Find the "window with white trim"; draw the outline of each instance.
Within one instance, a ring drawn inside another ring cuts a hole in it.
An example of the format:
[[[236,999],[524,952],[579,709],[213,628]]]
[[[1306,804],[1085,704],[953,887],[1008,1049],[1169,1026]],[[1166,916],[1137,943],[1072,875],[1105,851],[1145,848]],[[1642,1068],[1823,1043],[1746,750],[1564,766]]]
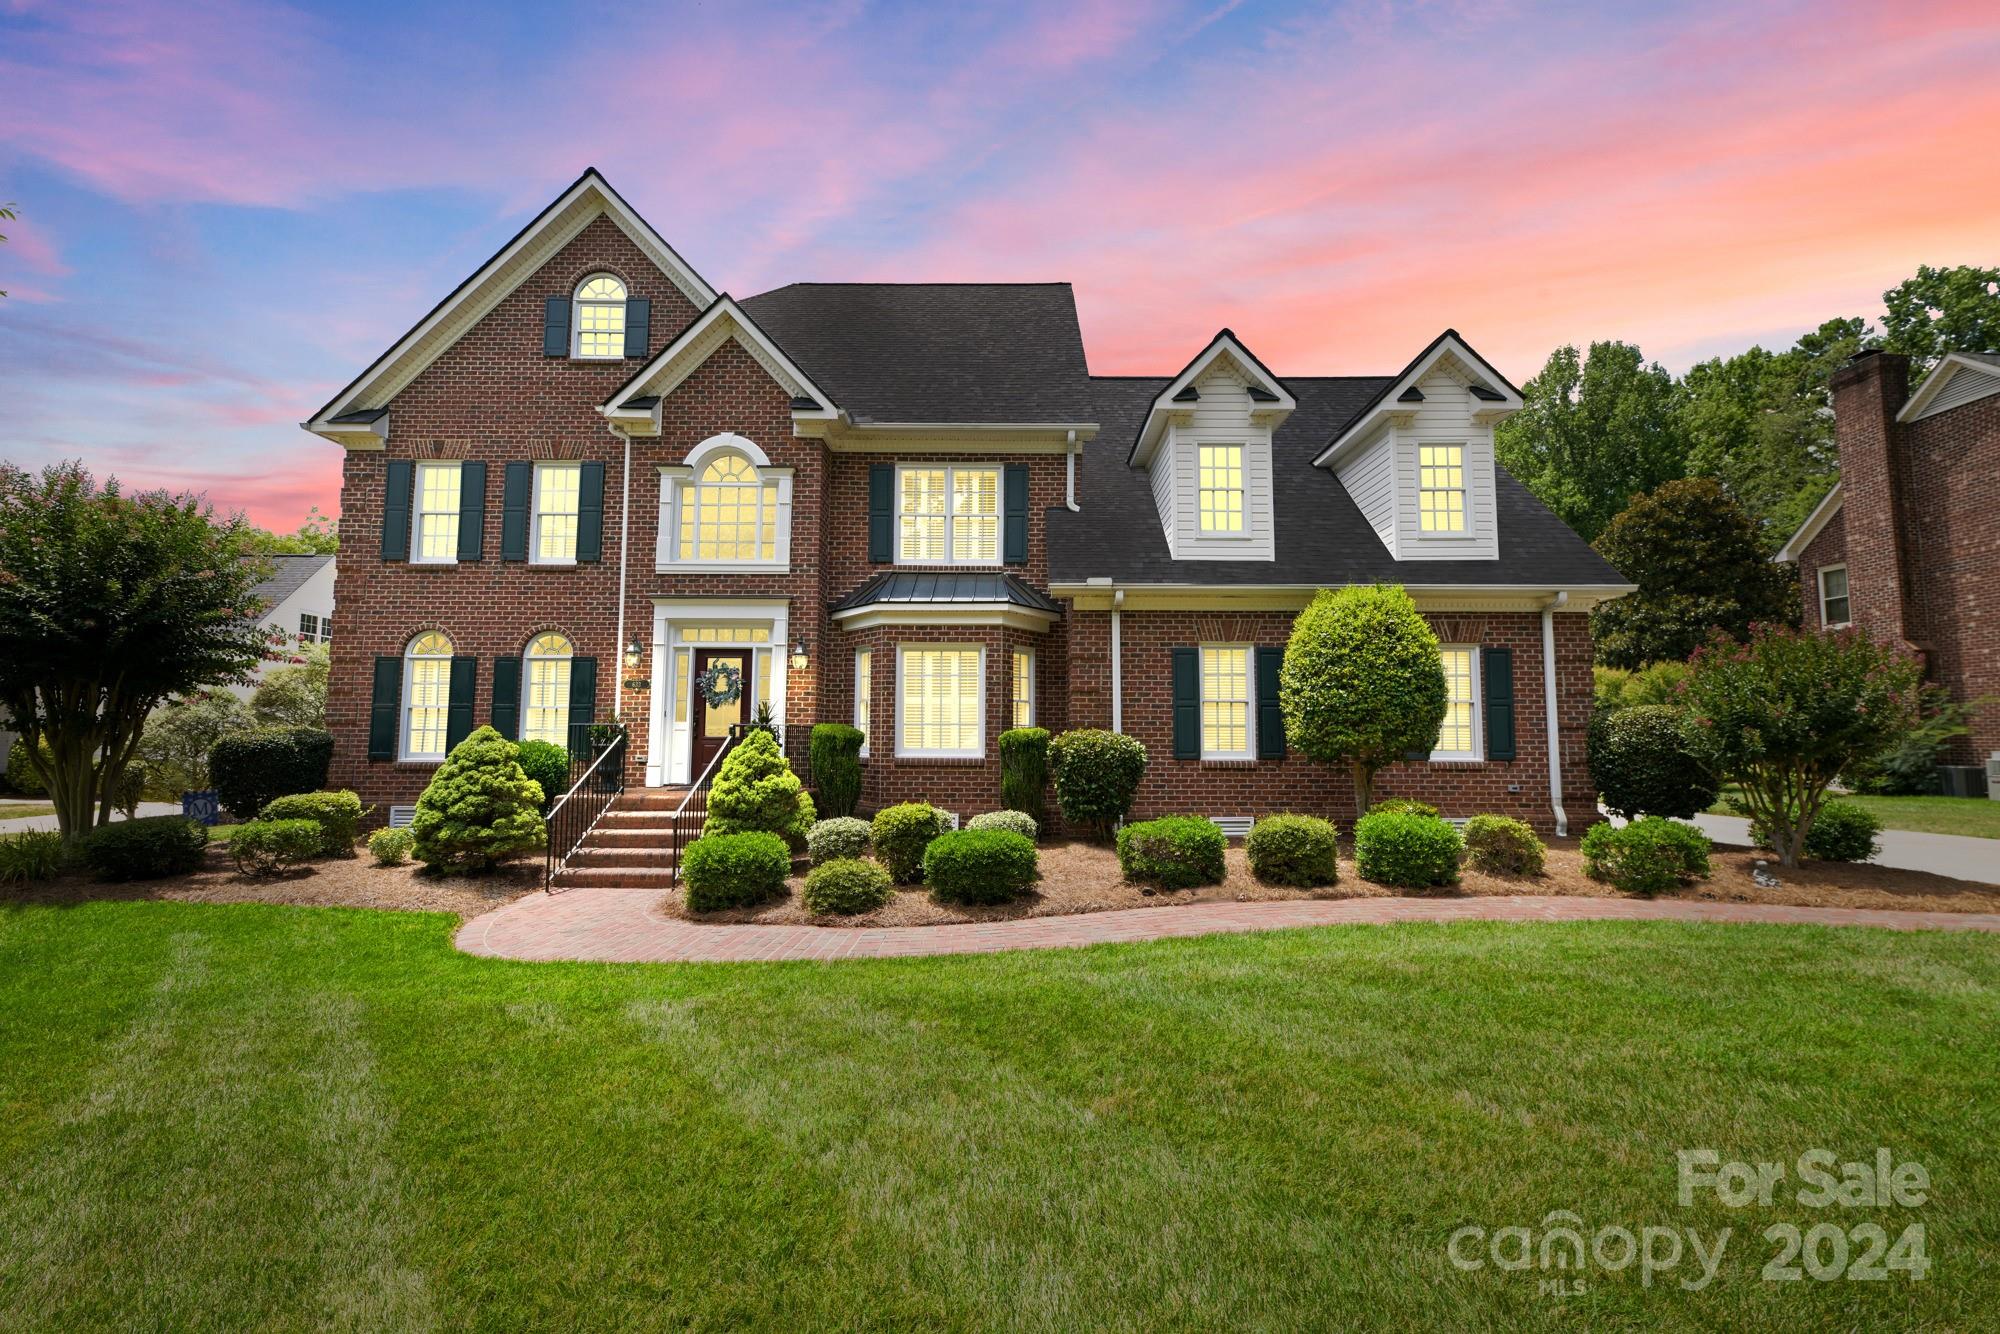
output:
[[[924,757],[978,757],[984,754],[983,686],[984,652],[982,648],[905,646],[898,648],[897,755]]]
[[[419,462],[416,467],[414,490],[415,505],[411,559],[413,563],[455,563],[457,558],[461,489],[461,468],[459,462]]]
[[[1421,533],[1460,534],[1466,532],[1466,495],[1464,446],[1454,444],[1423,444],[1418,446],[1418,472],[1419,529]]]
[[[581,359],[623,358],[627,291],[622,281],[610,275],[600,274],[586,279],[577,289],[573,302],[572,335],[572,356]]]
[[[1252,648],[1246,645],[1203,645],[1200,650],[1202,737],[1202,759],[1249,759],[1254,757]]]
[[[855,654],[853,726],[863,734],[859,754],[865,758],[869,753],[870,714],[873,688],[872,647],[856,648]]]
[[[1830,629],[1851,625],[1851,605],[1847,567],[1843,565],[1821,567],[1818,574],[1821,620],[1822,628]]]
[[[1198,448],[1198,514],[1200,531],[1204,534],[1236,534],[1244,532],[1244,447],[1240,444],[1200,444]]]
[[[755,466],[740,454],[726,452],[717,454],[704,465],[698,477],[680,488],[678,560],[768,564],[776,559],[779,482],[761,479]]]
[[[1479,649],[1473,646],[1444,646],[1441,651],[1447,698],[1447,711],[1430,758],[1434,760],[1476,760],[1482,757],[1481,705],[1479,694]]]
[[[534,562],[546,564],[573,564],[576,560],[581,464],[574,462],[536,463],[533,476]]]
[[[906,563],[1000,564],[1000,538],[1001,469],[996,466],[908,466],[897,469],[898,562]]]
[[[301,644],[309,644],[320,640],[320,618],[313,613],[301,613],[299,619],[299,628],[298,639]]]
[[[402,758],[406,760],[444,760],[447,748],[450,675],[453,647],[447,636],[435,631],[418,635],[406,646],[403,687]]]
[[[1035,656],[1031,648],[1014,648],[1011,654],[1011,726],[1016,729],[1035,727]]]
[[[536,636],[528,645],[524,655],[521,739],[545,741],[560,746],[568,746],[568,721],[573,645],[564,635],[551,632]]]

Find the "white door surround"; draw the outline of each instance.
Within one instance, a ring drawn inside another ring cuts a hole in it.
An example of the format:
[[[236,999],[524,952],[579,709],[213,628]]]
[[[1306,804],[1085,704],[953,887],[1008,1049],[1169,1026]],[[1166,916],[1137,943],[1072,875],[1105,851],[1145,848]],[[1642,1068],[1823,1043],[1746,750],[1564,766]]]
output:
[[[649,673],[652,683],[645,785],[654,787],[685,785],[696,777],[689,770],[692,709],[684,708],[678,692],[693,690],[692,673],[683,688],[678,658],[706,644],[743,647],[757,663],[752,682],[768,677],[770,707],[781,728],[786,718],[786,681],[789,665],[789,602],[785,599],[722,599],[655,597]],[[721,637],[725,632],[764,632],[757,640]]]

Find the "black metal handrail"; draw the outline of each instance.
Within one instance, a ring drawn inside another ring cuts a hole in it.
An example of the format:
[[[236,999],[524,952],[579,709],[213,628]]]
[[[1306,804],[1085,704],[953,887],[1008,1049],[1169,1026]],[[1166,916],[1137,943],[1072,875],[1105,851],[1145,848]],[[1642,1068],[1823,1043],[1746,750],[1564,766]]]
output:
[[[545,892],[552,892],[555,879],[602,816],[623,791],[627,733],[620,727],[600,749],[592,742],[595,752],[567,792],[553,804],[546,815]]]
[[[706,821],[708,810],[708,795],[715,773],[723,758],[744,733],[744,724],[731,725],[720,747],[691,787],[674,813],[670,828],[674,882],[678,884],[682,873],[682,854],[686,846],[699,837],[699,829]],[[696,832],[691,837],[683,833],[684,828],[690,821],[695,825]]]

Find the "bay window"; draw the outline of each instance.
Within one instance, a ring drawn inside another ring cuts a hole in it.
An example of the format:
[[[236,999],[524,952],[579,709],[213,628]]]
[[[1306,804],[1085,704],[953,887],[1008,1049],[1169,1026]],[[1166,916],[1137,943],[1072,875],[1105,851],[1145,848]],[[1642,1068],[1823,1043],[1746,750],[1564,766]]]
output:
[[[984,649],[976,647],[940,646],[903,646],[898,650],[897,731],[896,753],[903,757],[981,757],[984,753]]]

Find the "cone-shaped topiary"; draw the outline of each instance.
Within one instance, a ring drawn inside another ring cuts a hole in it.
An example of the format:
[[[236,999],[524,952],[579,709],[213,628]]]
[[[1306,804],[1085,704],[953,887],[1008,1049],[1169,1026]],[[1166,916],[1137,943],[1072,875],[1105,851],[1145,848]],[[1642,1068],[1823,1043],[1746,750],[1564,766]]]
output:
[[[516,759],[517,747],[489,726],[478,727],[450,753],[419,799],[411,826],[415,858],[441,869],[456,871],[486,870],[543,845],[546,830],[540,813],[541,793],[537,784],[526,776]]]
[[[803,849],[816,816],[814,804],[781,752],[775,737],[759,729],[745,734],[723,760],[709,797],[709,813],[703,828],[703,836],[761,831],[782,836],[794,853]]]

